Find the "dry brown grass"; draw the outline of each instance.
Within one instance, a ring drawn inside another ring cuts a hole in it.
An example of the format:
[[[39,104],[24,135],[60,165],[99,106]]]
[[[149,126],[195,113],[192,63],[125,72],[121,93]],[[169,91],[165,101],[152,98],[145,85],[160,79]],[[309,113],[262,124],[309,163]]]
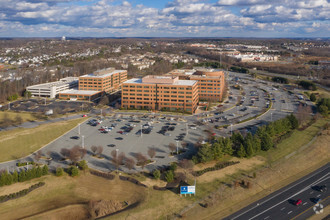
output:
[[[33,184],[40,181],[45,181],[46,185],[36,190],[21,198],[9,201],[0,205],[0,219],[15,219],[39,215],[44,219],[50,218],[55,213],[57,213],[56,209],[60,209],[64,207],[71,206],[71,208],[66,208],[75,216],[79,211],[72,207],[77,207],[78,210],[81,210],[81,206],[72,206],[70,205],[86,204],[91,200],[110,200],[122,202],[123,201],[127,201],[132,204],[143,199],[145,193],[145,189],[128,182],[119,180],[118,178],[112,181],[107,180],[103,178],[87,174],[74,178],[66,176],[62,177],[47,176],[24,183],[25,184]],[[16,189],[22,183],[19,183],[4,187],[6,191],[17,191]],[[72,219],[70,215],[62,219]]]

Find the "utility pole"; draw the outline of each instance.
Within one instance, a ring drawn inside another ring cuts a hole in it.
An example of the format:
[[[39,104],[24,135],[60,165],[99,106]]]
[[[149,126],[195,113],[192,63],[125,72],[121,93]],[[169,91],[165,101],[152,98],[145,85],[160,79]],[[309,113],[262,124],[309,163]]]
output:
[[[80,122],[78,125],[78,133],[80,136]]]
[[[142,128],[142,124],[141,126],[141,139],[142,137],[143,129]]]
[[[178,154],[178,145],[179,141],[176,141],[177,145],[177,156]]]
[[[82,135],[82,146],[84,149],[84,135]]]
[[[186,135],[188,135],[188,123],[186,123]]]

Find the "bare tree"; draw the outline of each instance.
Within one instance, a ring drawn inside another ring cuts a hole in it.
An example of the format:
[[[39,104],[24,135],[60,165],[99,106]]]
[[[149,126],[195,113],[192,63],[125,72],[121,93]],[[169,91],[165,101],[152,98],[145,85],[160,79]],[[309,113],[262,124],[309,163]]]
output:
[[[135,166],[135,160],[134,159],[130,157],[131,158],[126,158],[125,162],[125,166],[130,170],[132,170]]]
[[[146,156],[141,153],[137,153],[136,156],[138,164],[142,167],[143,170],[145,166],[147,161],[148,160]]]
[[[155,148],[149,148],[148,150],[148,154],[151,159],[153,159],[155,157],[156,153],[156,152]]]
[[[69,155],[69,159],[75,164],[81,159],[82,159],[83,153],[82,147],[81,147],[77,145],[73,147],[70,151]]]
[[[67,159],[68,158],[70,154],[70,150],[66,148],[62,148],[60,152],[60,153],[63,157],[63,158]]]
[[[97,150],[97,146],[93,146],[95,145],[91,146],[91,151],[93,152],[94,156]]]
[[[42,151],[40,150],[38,151],[37,151],[34,157],[35,160],[38,161],[39,161],[42,155]]]
[[[119,153],[119,154],[117,158],[118,158],[118,162],[120,166],[121,165],[124,163],[124,160],[126,157],[124,152],[123,152]]]
[[[117,151],[116,150],[112,150],[111,152],[111,156],[114,158],[115,157],[117,157]]]
[[[103,151],[103,147],[102,146],[98,146],[96,152],[96,153],[99,157],[101,155]]]
[[[169,146],[168,146],[171,152],[172,155],[175,150],[176,149],[176,145],[174,143],[170,143]]]
[[[183,149],[186,149],[188,145],[188,143],[184,141],[180,143],[182,144],[181,145]]]

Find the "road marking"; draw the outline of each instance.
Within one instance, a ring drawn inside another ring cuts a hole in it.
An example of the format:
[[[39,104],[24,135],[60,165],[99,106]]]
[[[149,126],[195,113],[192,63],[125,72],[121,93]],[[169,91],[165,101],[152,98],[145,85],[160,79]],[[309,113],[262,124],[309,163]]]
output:
[[[292,213],[292,211],[289,211],[288,214]]]
[[[319,197],[322,195],[320,194],[318,195],[316,196]]]
[[[304,203],[302,204],[305,205],[308,203],[306,202]]]
[[[310,194],[313,194],[314,192],[315,191],[311,191]]]
[[[268,216],[264,218],[264,220],[268,219],[270,216]]]
[[[281,210],[281,211],[285,209],[287,207],[283,207]]]

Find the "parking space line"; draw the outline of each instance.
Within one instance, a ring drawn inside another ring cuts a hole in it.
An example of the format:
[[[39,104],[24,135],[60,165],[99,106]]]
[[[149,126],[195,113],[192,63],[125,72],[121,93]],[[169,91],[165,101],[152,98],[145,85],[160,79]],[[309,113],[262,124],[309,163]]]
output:
[[[282,211],[287,207],[284,207],[280,210]]]
[[[305,205],[308,203],[306,202],[304,203],[302,204]]]
[[[292,213],[292,211],[290,211],[286,214],[288,214]]]

